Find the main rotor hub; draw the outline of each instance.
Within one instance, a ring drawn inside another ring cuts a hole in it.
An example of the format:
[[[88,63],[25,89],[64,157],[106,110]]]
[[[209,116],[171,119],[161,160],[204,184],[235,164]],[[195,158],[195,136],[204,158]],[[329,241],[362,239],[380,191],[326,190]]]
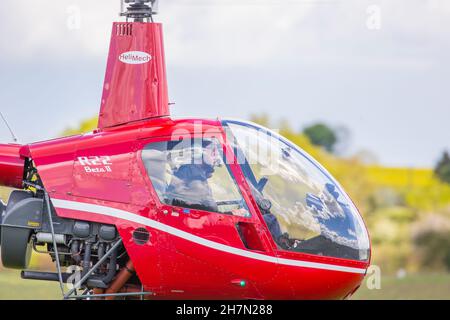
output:
[[[128,19],[133,19],[134,22],[144,22],[145,20],[152,21],[152,16],[157,14],[157,6],[158,0],[121,0],[122,8],[124,8],[126,3],[128,6],[125,11],[123,9],[120,15],[124,16]]]

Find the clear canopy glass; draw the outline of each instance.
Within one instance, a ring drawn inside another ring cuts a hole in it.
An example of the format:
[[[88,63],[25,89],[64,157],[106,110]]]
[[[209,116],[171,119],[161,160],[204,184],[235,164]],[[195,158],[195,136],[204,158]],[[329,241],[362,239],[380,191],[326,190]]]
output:
[[[268,227],[279,248],[283,250],[348,259],[366,261],[369,257],[370,244],[366,228],[356,207],[335,179],[318,163],[298,147],[286,139],[275,133],[252,123],[228,120],[223,122],[227,135],[228,142],[233,148],[240,165],[256,199]]]

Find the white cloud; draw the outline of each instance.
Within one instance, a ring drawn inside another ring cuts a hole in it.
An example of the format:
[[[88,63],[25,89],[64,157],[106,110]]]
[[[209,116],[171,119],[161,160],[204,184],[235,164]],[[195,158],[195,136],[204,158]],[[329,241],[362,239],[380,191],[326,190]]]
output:
[[[116,8],[106,5],[112,1],[94,1],[80,0],[76,1],[60,0],[56,1],[42,0],[30,5],[30,1],[24,0],[6,2],[2,11],[0,24],[3,30],[9,30],[4,33],[4,38],[0,48],[2,54],[9,54],[26,59],[30,59],[42,53],[52,53],[52,58],[57,60],[66,56],[74,57],[81,53],[97,55],[103,54],[108,41],[104,34],[110,33],[111,25],[111,19],[117,12],[118,4]],[[69,30],[67,21],[71,18],[67,10],[72,6],[80,7],[81,17],[81,30]]]
[[[444,0],[396,0],[390,1],[328,0],[161,0],[159,21],[165,24],[166,51],[170,63],[174,65],[205,66],[262,66],[274,64],[330,64],[420,68],[426,68],[432,63],[428,56],[430,49],[434,55],[440,48],[441,42],[448,43],[448,31],[450,27],[450,4]],[[0,48],[1,55],[24,59],[31,59],[37,56],[51,60],[74,59],[104,59],[107,53],[112,21],[118,20],[119,2],[110,0],[89,1],[85,0],[42,0],[30,7],[30,0],[17,0],[4,3],[0,18],[0,26],[4,31]],[[367,6],[375,3],[380,5],[383,23],[380,31],[370,31],[366,28]],[[73,30],[68,29],[68,21],[73,18],[67,8],[78,7],[81,13],[81,29]]]

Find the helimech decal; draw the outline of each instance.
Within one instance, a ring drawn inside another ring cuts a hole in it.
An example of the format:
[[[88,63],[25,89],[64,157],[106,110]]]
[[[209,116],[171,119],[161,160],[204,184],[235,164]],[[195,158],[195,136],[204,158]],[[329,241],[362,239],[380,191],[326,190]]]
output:
[[[123,53],[119,56],[119,60],[124,63],[127,64],[144,64],[149,62],[152,60],[152,56],[149,54],[144,52],[138,51],[132,51]]]

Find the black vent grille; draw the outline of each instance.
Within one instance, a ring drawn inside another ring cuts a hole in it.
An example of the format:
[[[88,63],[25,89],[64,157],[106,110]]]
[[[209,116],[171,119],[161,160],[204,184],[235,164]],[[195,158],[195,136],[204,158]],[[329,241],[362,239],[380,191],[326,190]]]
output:
[[[133,233],[133,241],[138,245],[144,245],[149,241],[150,237],[150,233],[144,228],[137,228]]]

